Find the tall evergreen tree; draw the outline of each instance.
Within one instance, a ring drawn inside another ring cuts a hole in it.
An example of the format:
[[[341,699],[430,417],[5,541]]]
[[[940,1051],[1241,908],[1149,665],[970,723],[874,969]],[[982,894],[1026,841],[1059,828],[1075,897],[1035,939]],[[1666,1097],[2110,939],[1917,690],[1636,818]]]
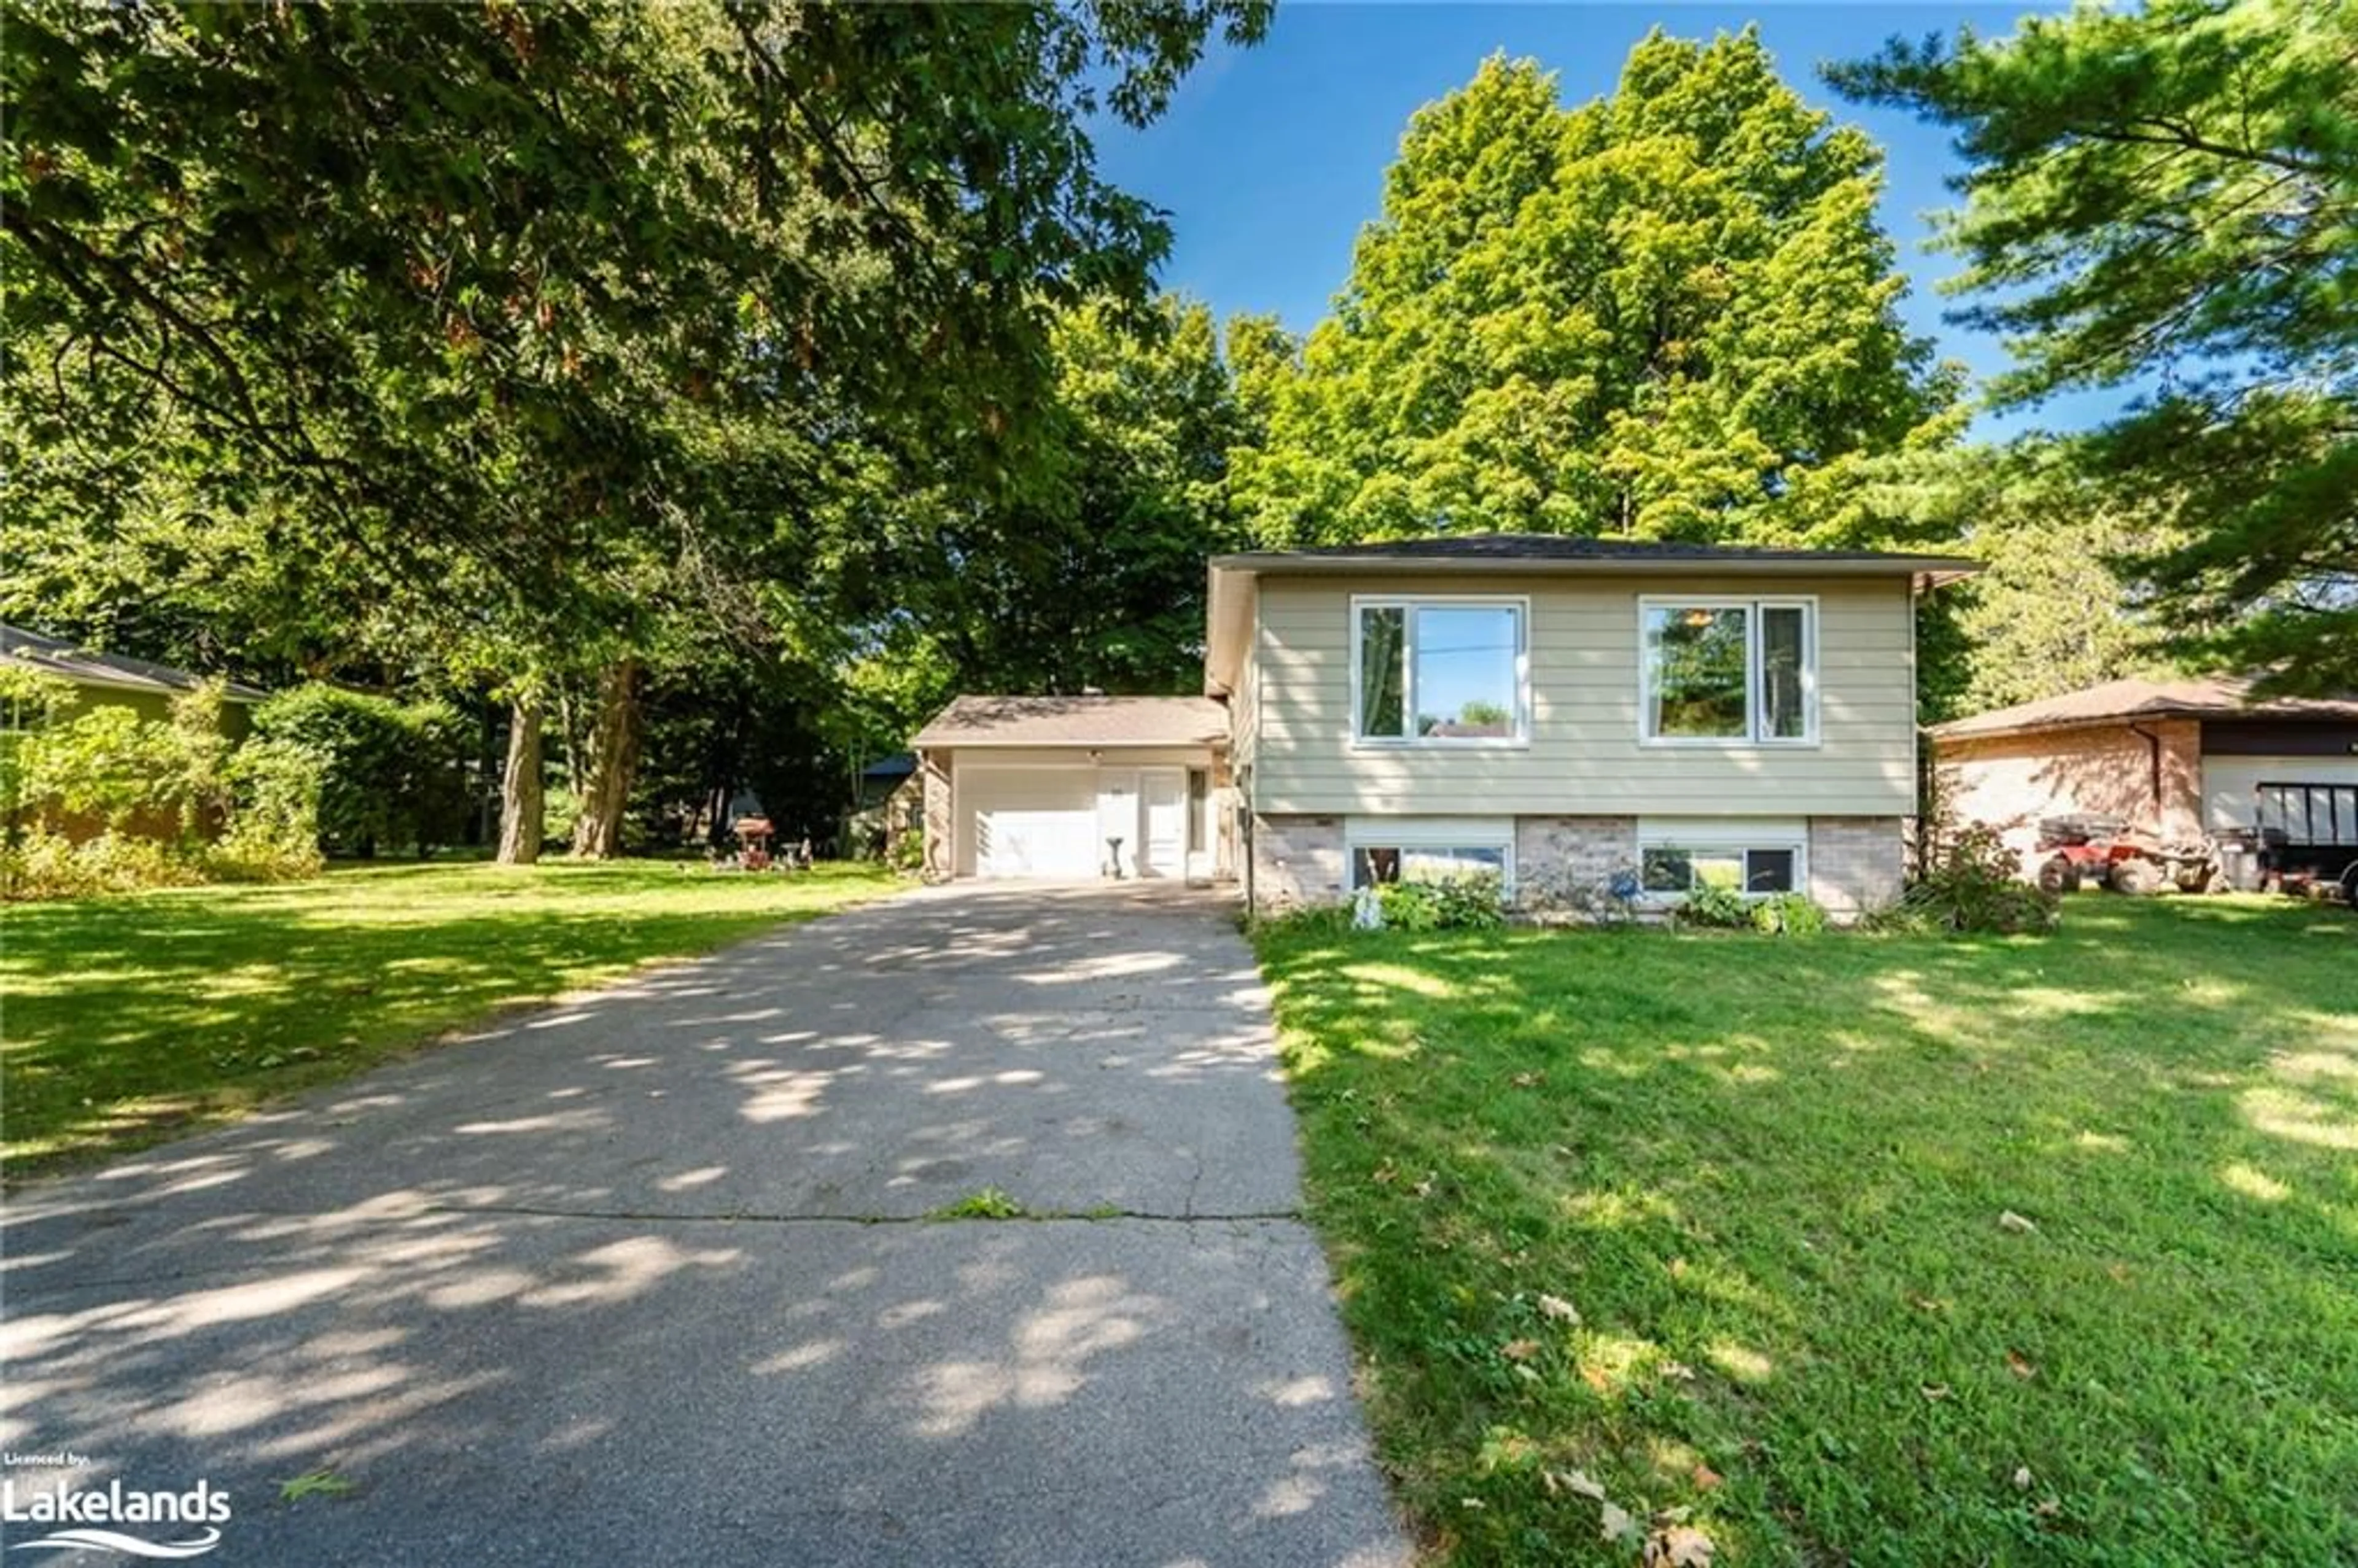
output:
[[[2064,16],[2026,19],[2009,38],[1892,42],[1877,58],[1833,70],[1834,84],[1862,100],[1911,109],[1957,132],[1965,200],[1944,239],[1965,260],[1963,319],[2008,336],[2017,364],[1992,390],[2000,405],[2022,406],[2071,388],[2139,388],[2141,398],[2080,451],[2125,492],[2172,506],[2182,542],[2142,564],[2166,617],[2198,629],[2185,647],[2215,662],[2267,666],[2287,689],[2358,689],[2358,6],[2346,0],[2147,0],[2136,7],[2082,4]]]

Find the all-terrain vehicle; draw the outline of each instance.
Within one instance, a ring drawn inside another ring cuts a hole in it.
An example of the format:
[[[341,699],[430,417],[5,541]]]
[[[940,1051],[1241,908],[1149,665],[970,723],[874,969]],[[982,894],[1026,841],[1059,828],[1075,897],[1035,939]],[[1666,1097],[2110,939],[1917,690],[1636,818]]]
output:
[[[2228,885],[2216,844],[2207,837],[2173,841],[2148,828],[2131,826],[2125,818],[2098,814],[2074,814],[2043,818],[2039,824],[2038,881],[2042,890],[2057,894],[2074,891],[2090,881],[2126,895],[2146,896],[2171,889],[2188,892],[2223,892]]]

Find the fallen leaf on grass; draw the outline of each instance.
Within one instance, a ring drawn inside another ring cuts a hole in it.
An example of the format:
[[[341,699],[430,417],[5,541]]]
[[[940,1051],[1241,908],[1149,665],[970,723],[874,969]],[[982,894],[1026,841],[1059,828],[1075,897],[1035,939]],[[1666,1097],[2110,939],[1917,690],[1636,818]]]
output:
[[[1674,1360],[1661,1362],[1659,1369],[1662,1378],[1682,1381],[1693,1381],[1697,1375],[1689,1365]]]
[[[2009,1369],[2017,1379],[2028,1380],[2037,1377],[2037,1367],[2018,1351],[2009,1348],[2006,1354],[2006,1362]]]
[[[1919,1310],[1931,1314],[1937,1314],[1946,1310],[1947,1303],[1940,1300],[1919,1294],[1911,1293],[1908,1297],[1909,1303]]]
[[[1943,1384],[1927,1384],[1922,1386],[1920,1390],[1923,1398],[1929,1400],[1938,1400],[1949,1398],[1952,1392],[1950,1386]]]
[[[1528,1360],[1538,1353],[1540,1346],[1536,1341],[1529,1338],[1520,1338],[1506,1343],[1501,1347],[1500,1354],[1510,1361],[1520,1362]]]
[[[1577,1325],[1581,1322],[1580,1314],[1569,1302],[1552,1294],[1541,1293],[1537,1298],[1537,1304],[1542,1314],[1549,1318]]]
[[[1639,1532],[1639,1527],[1634,1517],[1610,1501],[1601,1501],[1600,1506],[1600,1529],[1604,1540],[1609,1542],[1617,1542],[1636,1537]]]
[[[1700,1489],[1707,1491],[1718,1488],[1724,1483],[1724,1476],[1699,1461],[1693,1468],[1691,1475],[1694,1485]]]
[[[2025,1234],[2036,1232],[2038,1227],[2035,1222],[2011,1210],[2004,1210],[1997,1220],[2000,1228],[2016,1234]]]
[[[1541,1474],[1543,1485],[1552,1495],[1565,1492],[1602,1503],[1606,1500],[1606,1494],[1601,1485],[1580,1470],[1563,1471],[1543,1469]]]
[[[2033,1477],[2032,1473],[2028,1466],[2018,1466],[2012,1478],[2013,1484],[2017,1490],[2027,1490],[2032,1485]]]
[[[1714,1543],[1703,1530],[1690,1525],[1675,1524],[1658,1530],[1647,1539],[1641,1559],[1647,1568],[1710,1568],[1715,1548]]]
[[[1537,1072],[1525,1072],[1513,1075],[1510,1081],[1513,1086],[1520,1088],[1531,1088],[1536,1087],[1544,1081],[1544,1075]]]

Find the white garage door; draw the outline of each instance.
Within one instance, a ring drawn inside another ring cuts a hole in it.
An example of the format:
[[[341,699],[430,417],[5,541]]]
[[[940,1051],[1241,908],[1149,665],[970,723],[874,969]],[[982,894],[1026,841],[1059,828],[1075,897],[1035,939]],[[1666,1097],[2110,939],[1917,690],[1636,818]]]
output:
[[[1087,878],[1097,875],[1100,861],[1095,769],[1009,768],[960,769],[956,782],[964,807],[974,874],[983,878]]]
[[[2358,829],[2348,819],[2358,807],[2358,758],[2315,756],[2245,757],[2213,756],[2203,760],[2207,822],[2212,830],[2265,826],[2299,829],[2309,837],[2293,838],[2303,843],[2358,843]],[[2266,786],[2314,786],[2290,795],[2272,787],[2266,802],[2260,793]],[[2287,821],[2288,808],[2302,820]]]

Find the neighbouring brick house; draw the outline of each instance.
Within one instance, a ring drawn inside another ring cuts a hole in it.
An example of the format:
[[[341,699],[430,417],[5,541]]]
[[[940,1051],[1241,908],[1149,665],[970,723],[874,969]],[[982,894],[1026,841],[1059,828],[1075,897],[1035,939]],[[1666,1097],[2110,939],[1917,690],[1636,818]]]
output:
[[[2334,875],[2358,852],[2358,698],[2255,698],[2250,677],[2217,676],[2179,680],[2120,680],[1932,727],[1937,787],[1945,807],[1962,820],[1996,827],[2033,870],[2039,819],[2077,812],[2118,816],[2172,838],[2270,831],[2282,839],[2274,856],[2285,869]]]
[[[1903,820],[1916,812],[1914,604],[1917,594],[1975,569],[1959,558],[1874,552],[1750,549],[1542,535],[1473,535],[1216,557],[1210,563],[1205,697],[960,697],[915,741],[927,792],[929,874],[939,879],[1188,874],[1241,878],[1256,909],[1337,902],[1369,882],[1488,871],[1527,908],[1584,904],[1625,875],[1662,904],[1712,882],[1758,894],[1801,890],[1844,915],[1897,897],[1904,871]]]

